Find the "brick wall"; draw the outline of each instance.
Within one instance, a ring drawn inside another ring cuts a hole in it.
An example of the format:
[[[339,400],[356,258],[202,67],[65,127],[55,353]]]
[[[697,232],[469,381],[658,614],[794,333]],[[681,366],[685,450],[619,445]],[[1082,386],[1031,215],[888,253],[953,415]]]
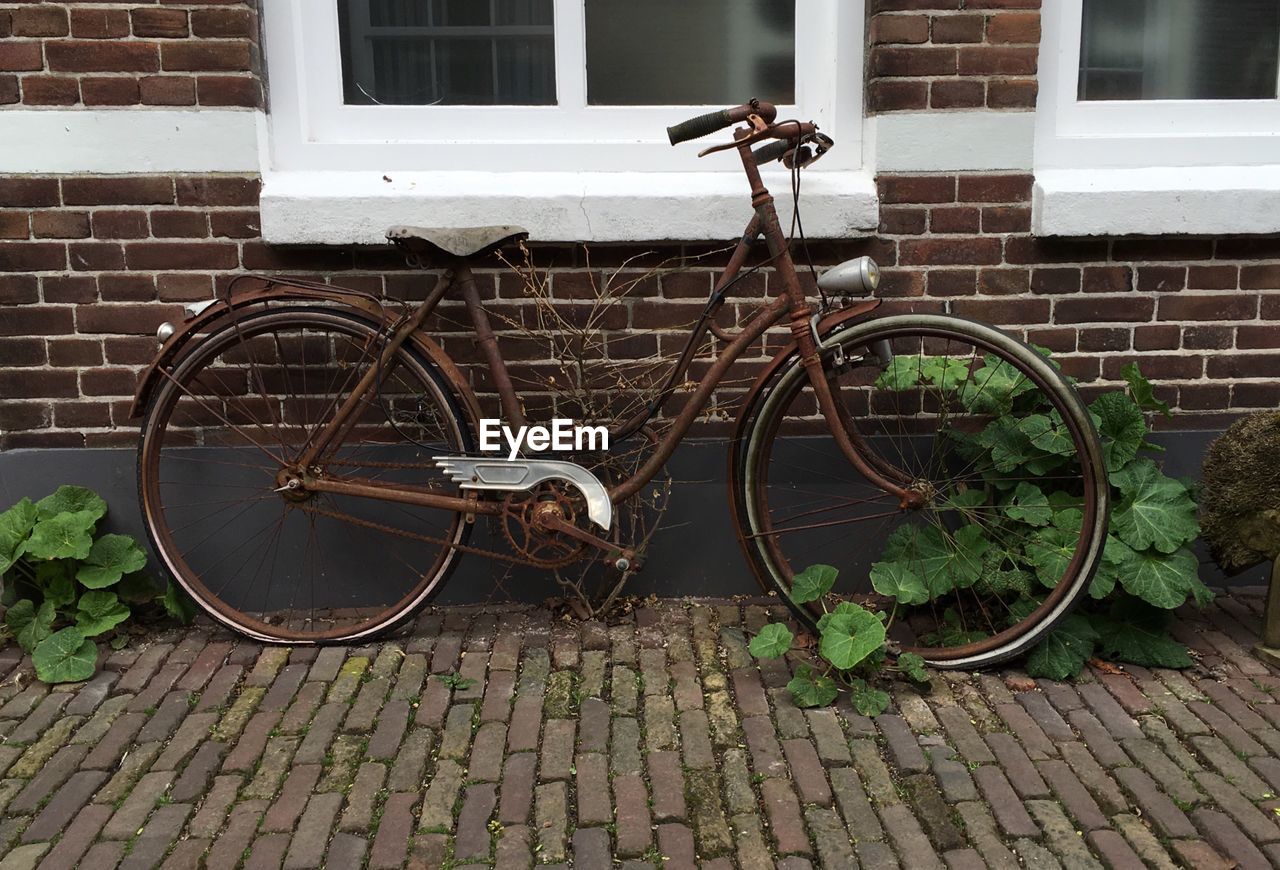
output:
[[[140,105],[164,106],[255,107],[261,104],[261,88],[255,70],[259,68],[256,2],[152,3],[49,2],[0,3],[0,105],[94,107]]]
[[[878,239],[812,245],[823,264],[869,252],[885,266],[884,295],[891,310],[945,311],[999,323],[1057,352],[1065,368],[1090,389],[1117,380],[1120,367],[1136,358],[1180,412],[1173,426],[1217,428],[1243,409],[1274,408],[1280,374],[1280,237],[1039,239],[1029,235],[1031,176],[1024,174],[881,175],[882,222]],[[406,298],[422,292],[424,278],[406,271],[393,252],[370,248],[274,248],[258,238],[257,178],[248,176],[22,177],[0,178],[0,447],[129,445],[135,437],[126,413],[137,375],[155,349],[154,331],[183,301],[208,298],[242,269],[301,275]],[[1034,100],[1038,3],[1022,0],[882,0],[871,9],[869,101],[880,111],[968,106],[995,110],[1028,109]],[[75,44],[75,11],[127,12],[131,34],[116,41],[156,52],[158,76],[193,80],[200,101],[202,77],[257,82],[253,73],[194,73],[165,62],[182,44],[140,34],[135,9],[112,4],[0,4],[0,23],[22,37],[0,41],[0,65],[12,64],[13,46],[36,45],[41,59],[41,77],[56,44]],[[719,256],[704,260],[690,272],[644,283],[608,325],[617,354],[674,350],[679,327],[696,317]],[[197,12],[249,12],[242,3],[150,6],[151,11],[181,11],[193,35],[188,44],[230,50],[252,67],[252,39],[210,35]],[[571,247],[536,248],[538,264],[552,267],[553,293],[578,297],[588,277],[580,253]],[[488,269],[481,278],[500,312],[518,314],[520,287],[510,276]],[[594,245],[591,262],[597,276],[622,266],[638,249]],[[146,74],[60,71],[84,97],[93,78],[140,84]],[[768,287],[764,272],[743,284],[728,316],[743,315]],[[35,36],[16,13],[52,9],[46,30],[65,20],[65,35]],[[472,343],[440,324],[447,349],[465,362],[475,359]],[[747,377],[765,360],[763,354],[746,361],[738,377]],[[718,397],[728,411],[735,389]],[[472,379],[483,390],[483,371],[477,367]]]

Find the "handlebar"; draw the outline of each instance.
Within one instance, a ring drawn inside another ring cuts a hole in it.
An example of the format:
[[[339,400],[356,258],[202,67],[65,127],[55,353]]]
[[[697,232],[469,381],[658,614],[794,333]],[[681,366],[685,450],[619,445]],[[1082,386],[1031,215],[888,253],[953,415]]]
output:
[[[778,160],[797,147],[796,140],[788,138],[777,140],[753,150],[752,154],[756,164],[761,165]]]
[[[675,145],[701,137],[744,121],[751,115],[757,115],[770,124],[775,120],[777,112],[776,107],[769,103],[753,101],[744,105],[729,109],[720,110],[696,117],[668,128],[668,133],[671,144]]]

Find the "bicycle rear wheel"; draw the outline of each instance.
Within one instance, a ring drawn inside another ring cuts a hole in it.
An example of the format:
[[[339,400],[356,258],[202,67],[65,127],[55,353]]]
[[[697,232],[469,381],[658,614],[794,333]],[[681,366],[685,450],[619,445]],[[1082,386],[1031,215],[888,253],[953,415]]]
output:
[[[912,507],[857,471],[840,450],[819,410],[807,373],[796,358],[782,367],[745,411],[743,435],[734,444],[735,507],[743,547],[763,586],[779,593],[810,626],[836,599],[850,599],[893,615],[890,638],[939,667],[981,667],[1016,657],[1040,641],[1083,595],[1098,564],[1106,536],[1109,490],[1101,448],[1088,411],[1074,390],[1042,354],[994,328],[952,317],[905,315],[858,324],[829,339],[821,357],[847,432],[874,472],[918,496]],[[789,598],[794,575],[812,564],[830,564],[840,570],[837,590],[828,599],[800,605]]]
[[[397,625],[443,585],[471,528],[458,513],[343,495],[299,492],[287,488],[286,472],[380,355],[384,341],[378,326],[359,316],[335,309],[291,307],[253,313],[217,325],[193,342],[159,385],[143,423],[139,455],[140,500],[149,537],[164,567],[214,619],[244,634],[266,641],[296,643],[348,641],[374,635]],[[356,411],[354,429],[308,471],[331,479],[356,478],[434,488],[452,496],[459,493],[431,463],[432,456],[471,448],[471,429],[439,372],[407,344],[382,368],[382,388]]]

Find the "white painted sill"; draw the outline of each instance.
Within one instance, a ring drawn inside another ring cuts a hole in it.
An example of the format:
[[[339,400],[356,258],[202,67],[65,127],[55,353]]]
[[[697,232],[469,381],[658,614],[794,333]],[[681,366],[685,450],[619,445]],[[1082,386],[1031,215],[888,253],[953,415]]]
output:
[[[399,224],[438,226],[521,225],[529,230],[534,241],[650,242],[727,240],[739,237],[752,216],[750,191],[741,172],[397,172],[275,171],[264,173],[261,203],[263,240],[278,244],[384,244],[386,228]],[[873,176],[867,171],[811,170],[802,175],[801,217],[809,238],[845,238],[872,234],[878,226],[879,208]],[[786,229],[791,213],[790,179],[786,172],[767,172],[765,182],[775,196]]]
[[[1280,165],[1257,166],[1167,167],[1103,169],[1061,169],[1037,171],[1033,192],[1032,231],[1037,236],[1167,235],[1259,234],[1280,232]]]

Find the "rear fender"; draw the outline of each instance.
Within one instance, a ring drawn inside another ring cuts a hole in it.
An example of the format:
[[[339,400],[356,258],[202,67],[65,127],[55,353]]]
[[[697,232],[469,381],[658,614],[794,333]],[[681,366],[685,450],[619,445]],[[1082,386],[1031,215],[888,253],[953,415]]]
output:
[[[339,287],[250,275],[236,280],[230,292],[180,323],[174,323],[175,331],[161,346],[155,358],[143,373],[129,415],[135,420],[145,412],[158,382],[175,367],[192,338],[223,320],[248,310],[269,308],[273,303],[296,302],[319,302],[354,310],[376,325],[390,326],[394,318],[376,296]],[[478,402],[468,384],[466,377],[438,343],[416,331],[410,338],[413,347],[441,371],[473,422],[481,418]]]

